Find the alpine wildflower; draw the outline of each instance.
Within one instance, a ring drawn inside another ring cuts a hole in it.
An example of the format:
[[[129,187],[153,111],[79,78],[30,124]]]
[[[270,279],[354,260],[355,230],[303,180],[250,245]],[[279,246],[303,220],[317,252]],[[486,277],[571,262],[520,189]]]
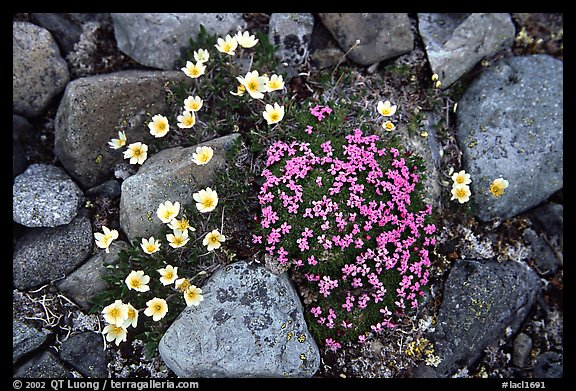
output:
[[[200,213],[207,213],[213,211],[216,207],[218,203],[218,197],[217,192],[208,187],[208,188],[200,190],[199,192],[193,194],[193,198],[196,202],[196,207]]]
[[[469,186],[465,184],[455,184],[452,189],[451,191],[452,195],[451,200],[458,200],[459,203],[464,203],[468,201],[470,197],[471,193]]]
[[[201,146],[203,147],[198,147],[196,148],[196,152],[193,153],[192,157],[192,161],[198,165],[204,165],[206,164],[212,159],[214,152],[212,148],[208,146]]]
[[[191,78],[197,78],[205,74],[206,67],[203,62],[199,61],[198,60],[195,64],[190,61],[186,61],[186,66],[181,68],[181,69],[185,74]]]
[[[203,241],[203,245],[206,246],[208,251],[212,251],[221,247],[221,243],[225,241],[226,237],[217,230],[213,230],[206,235]]]
[[[128,145],[127,150],[123,153],[125,159],[130,159],[130,164],[138,164],[142,165],[146,161],[147,157],[148,146],[140,142],[136,142]]]
[[[503,195],[504,194],[504,190],[509,186],[509,182],[506,180],[500,177],[500,178],[495,179],[491,184],[489,189],[491,194],[495,197],[499,197]]]
[[[168,224],[179,214],[180,210],[180,203],[176,202],[172,203],[171,201],[167,201],[160,204],[157,210],[157,215],[160,220],[164,223]]]
[[[200,302],[204,300],[202,293],[202,290],[194,285],[190,285],[184,292],[184,298],[186,302],[187,306],[193,306],[191,305],[197,306],[201,303]]]
[[[378,112],[383,116],[391,116],[395,114],[397,107],[396,105],[391,105],[390,101],[384,101],[386,102],[378,101],[377,108]]]
[[[275,91],[276,90],[280,90],[284,88],[284,83],[282,75],[278,75],[274,74],[268,79],[268,81],[265,86],[267,92]]]
[[[175,281],[175,289],[177,289],[183,292],[185,292],[191,285],[188,279],[186,278],[180,278]]]
[[[198,62],[200,63],[204,63],[208,61],[210,56],[208,51],[204,49],[197,49],[199,50],[193,52],[194,59]]]
[[[121,342],[125,342],[127,339],[127,330],[125,326],[121,325],[120,326],[113,324],[108,324],[103,330],[102,332],[105,336],[107,342],[115,341],[117,347]]]
[[[178,219],[174,218],[167,226],[173,230],[183,231],[187,231],[188,230],[192,232],[196,231],[196,229],[189,224],[189,220],[184,217],[180,218],[182,219]]]
[[[132,289],[139,292],[146,292],[150,290],[148,284],[150,280],[149,276],[144,274],[144,271],[140,270],[138,271],[131,271],[129,275],[126,277],[125,282],[130,291]]]
[[[264,96],[263,92],[266,92],[266,84],[268,80],[265,76],[260,76],[257,70],[247,73],[245,77],[238,76],[237,79],[245,88],[252,98],[257,99],[262,99]]]
[[[129,303],[125,304],[125,305],[127,309],[127,313],[128,315],[126,320],[124,324],[124,327],[132,326],[133,328],[137,327],[139,313],[138,310]]]
[[[384,122],[383,122],[382,126],[385,130],[390,131],[394,130],[396,128],[394,124],[390,121],[386,121]]]
[[[243,32],[237,32],[235,36],[237,42],[241,47],[246,48],[251,48],[255,46],[259,41],[260,40],[256,39],[254,35],[249,35],[251,34],[247,31]]]
[[[227,54],[231,56],[233,56],[238,45],[238,41],[237,41],[236,37],[233,37],[228,34],[224,39],[222,38],[218,38],[217,40],[217,44],[215,44],[216,49],[221,52]]]
[[[283,119],[284,115],[284,106],[277,105],[279,104],[274,102],[274,106],[270,105],[271,104],[266,104],[265,109],[266,110],[262,113],[264,118],[267,122],[269,125],[274,124],[279,122]]]
[[[175,230],[174,230],[172,234],[167,234],[166,237],[167,241],[168,239],[169,245],[173,248],[179,248],[184,246],[188,243],[189,239],[188,234],[188,230],[183,231]]]
[[[168,307],[167,303],[164,299],[156,297],[146,302],[147,307],[144,313],[147,316],[152,317],[154,321],[158,321],[162,319],[166,315],[168,311]]]
[[[184,100],[184,108],[186,111],[195,112],[199,111],[202,108],[203,104],[203,100],[199,97],[201,96],[196,96],[194,97],[190,96]]]
[[[195,125],[196,121],[196,117],[194,113],[195,112],[185,111],[181,115],[177,117],[178,122],[177,126],[182,129],[192,128]]]
[[[246,89],[244,85],[243,84],[239,84],[237,87],[237,91],[236,92],[230,91],[231,94],[237,96],[243,96],[246,91]]]
[[[165,286],[169,285],[175,282],[178,277],[177,270],[178,272],[178,267],[173,267],[172,265],[168,265],[164,268],[162,268],[157,270],[160,274],[161,275],[160,280],[161,283]]]
[[[459,184],[463,184],[467,185],[471,183],[471,181],[470,174],[466,173],[464,169],[460,171],[456,173],[456,171],[451,177],[454,183],[454,185]]]
[[[102,313],[106,322],[118,326],[122,326],[128,318],[128,309],[121,300],[115,300],[113,303],[103,308]]]
[[[169,130],[169,126],[168,119],[162,115],[158,114],[152,117],[152,121],[147,125],[150,130],[150,134],[157,138],[163,137],[167,134]]]
[[[105,253],[109,253],[109,246],[111,245],[112,241],[118,238],[119,234],[117,230],[113,229],[112,230],[105,226],[102,226],[103,233],[98,232],[94,233],[94,236],[96,241],[96,245],[100,248],[105,249]]]
[[[127,139],[125,133],[126,132],[120,131],[118,133],[118,139],[111,139],[108,143],[111,149],[118,149],[124,147],[126,144]]]
[[[141,243],[141,247],[146,254],[152,254],[158,251],[159,251],[160,247],[161,247],[161,243],[159,240],[155,240],[155,239],[152,235],[149,239],[143,238],[142,239]]]

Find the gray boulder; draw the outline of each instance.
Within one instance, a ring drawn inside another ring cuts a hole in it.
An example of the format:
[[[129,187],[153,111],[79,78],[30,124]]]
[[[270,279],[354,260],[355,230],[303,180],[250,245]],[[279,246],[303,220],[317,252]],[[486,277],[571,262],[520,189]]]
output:
[[[123,182],[120,203],[120,224],[122,229],[131,241],[138,237],[148,237],[152,235],[157,237],[166,225],[159,220],[156,214],[159,205],[166,201],[179,202],[182,208],[187,204],[195,205],[193,194],[206,187],[212,186],[218,171],[225,167],[226,157],[226,152],[240,135],[235,133],[197,145],[200,146],[209,146],[214,149],[214,154],[210,162],[205,165],[197,165],[192,160],[192,156],[195,152],[197,146],[187,147],[175,147],[162,150],[148,159],[139,170],[137,174],[130,177]]]
[[[187,307],[168,329],[159,344],[159,352],[166,365],[181,377],[310,377],[318,370],[320,363],[319,351],[307,328],[302,312],[302,307],[297,294],[286,274],[276,276],[263,267],[240,261],[217,271],[202,288],[204,299],[199,306]]]
[[[165,86],[186,82],[187,77],[180,71],[163,72],[131,70],[102,75],[98,75],[77,79],[69,83],[59,106],[55,121],[55,153],[70,175],[84,188],[96,186],[110,177],[115,165],[121,163],[124,159],[122,149],[114,150],[107,144],[111,139],[118,138],[118,131],[125,131],[128,144],[139,141],[146,142],[152,138],[146,125],[154,114],[165,114],[169,106]]]
[[[114,241],[110,247],[110,252],[99,251],[77,269],[65,278],[57,283],[58,289],[68,297],[72,299],[84,309],[89,310],[93,304],[93,301],[99,293],[103,292],[108,287],[108,283],[102,278],[107,272],[106,266],[117,263],[119,252],[128,248],[128,243],[121,241]]]
[[[274,13],[270,15],[268,36],[270,42],[277,47],[275,54],[279,61],[287,63],[290,66],[298,66],[303,64],[308,57],[311,35],[314,28],[314,18],[312,14],[308,13]]]
[[[18,241],[13,253],[13,278],[14,286],[20,290],[28,289],[51,281],[64,276],[85,261],[92,251],[93,241],[92,229],[89,219],[78,215],[70,224],[52,228],[37,228],[31,229]]]
[[[18,320],[13,319],[13,364],[25,355],[39,348],[47,339],[48,333],[44,331],[39,331],[35,328],[28,325]]]
[[[181,51],[189,47],[191,38],[196,39],[202,24],[208,33],[223,37],[230,32],[232,36],[239,30],[244,28],[246,24],[241,13],[111,13],[115,37],[120,50],[141,64],[146,66],[168,70],[174,70],[182,55]],[[205,48],[214,54],[215,47]]]
[[[438,74],[444,88],[448,87],[469,71],[484,58],[492,56],[501,50],[512,45],[515,35],[515,28],[509,13],[419,13],[418,18],[419,31],[425,46],[432,72]]]
[[[47,350],[27,361],[14,372],[13,377],[16,378],[40,378],[45,379],[64,378],[68,377],[69,372],[65,367],[58,357],[51,352]]]
[[[537,378],[563,378],[563,357],[561,354],[551,351],[546,352],[541,354],[537,357],[536,362],[534,366],[534,376]]]
[[[83,376],[91,378],[104,378],[108,377],[106,352],[103,348],[103,340],[101,334],[90,331],[86,331],[78,334],[73,335],[62,342],[60,352],[60,358],[80,372]]]
[[[414,46],[414,35],[412,31],[410,19],[406,13],[318,13],[324,25],[332,34],[344,52],[348,52],[347,57],[352,61],[361,65],[369,65],[404,54],[412,50]],[[350,50],[354,45],[354,49]]]
[[[458,260],[454,264],[446,281],[437,325],[430,337],[435,345],[435,354],[441,358],[440,364],[435,369],[420,367],[421,371],[433,372],[437,377],[448,377],[461,367],[467,367],[480,358],[485,348],[504,337],[508,326],[514,334],[524,321],[541,289],[541,283],[535,272],[523,263],[511,261],[504,262],[492,261]]]
[[[472,177],[471,191],[477,217],[482,221],[510,218],[535,206],[563,187],[563,62],[546,55],[530,55],[502,59],[479,75],[469,86],[458,105],[456,134],[458,143],[463,155],[463,167]],[[508,180],[509,186],[502,197],[496,198],[489,192],[490,182],[500,176]]]
[[[37,116],[48,106],[53,98],[63,90],[69,80],[69,72],[65,60],[61,57],[58,46],[48,30],[27,22],[13,22],[13,112],[30,117]]]
[[[13,221],[28,227],[54,227],[70,223],[77,214],[84,198],[82,191],[62,168],[45,164],[31,164],[24,173],[15,178],[13,186]]]

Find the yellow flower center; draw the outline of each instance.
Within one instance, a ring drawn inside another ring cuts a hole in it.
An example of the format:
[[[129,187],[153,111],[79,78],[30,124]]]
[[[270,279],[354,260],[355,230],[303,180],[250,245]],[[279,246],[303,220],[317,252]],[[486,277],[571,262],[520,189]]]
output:
[[[157,312],[161,312],[162,308],[162,305],[159,303],[154,305],[154,310]]]
[[[465,176],[457,176],[456,179],[456,183],[461,184],[463,184],[465,180],[464,177]]]
[[[184,291],[188,290],[188,289],[190,285],[189,281],[186,278],[180,285],[178,289],[182,290],[180,291]]]
[[[133,288],[137,288],[140,287],[141,283],[141,281],[139,279],[135,278],[131,280],[131,283],[130,283]]]
[[[456,190],[456,195],[458,198],[462,198],[466,196],[466,190],[461,188]]]
[[[133,156],[136,157],[140,157],[142,154],[142,150],[139,148],[135,148],[131,151],[133,152]]]
[[[147,247],[147,251],[149,252],[153,252],[156,249],[154,245],[153,244],[149,244]]]
[[[279,114],[275,112],[270,115],[270,119],[273,121],[277,121],[279,117]]]
[[[212,244],[216,244],[219,243],[218,237],[215,235],[214,235],[209,238],[211,239],[209,239]]]
[[[504,191],[504,188],[501,186],[497,184],[492,184],[490,187],[490,191],[493,195],[498,197],[503,195]]]
[[[166,127],[166,124],[163,122],[158,122],[157,125],[157,129],[160,131],[164,131]]]
[[[169,271],[166,272],[164,277],[167,279],[172,279],[174,275],[173,276],[173,272]]]
[[[172,216],[172,212],[168,210],[167,209],[164,213],[164,218],[166,219],[170,219]]]
[[[206,198],[203,203],[203,205],[207,208],[212,207],[214,203],[212,199],[210,198]]]
[[[110,311],[110,315],[115,318],[119,316],[119,312],[120,312],[118,308],[114,308]]]
[[[194,101],[191,105],[191,109],[194,110],[198,110],[199,108],[199,103],[195,102]]]
[[[184,122],[185,125],[189,126],[193,125],[193,120],[191,116],[187,117],[185,117]]]
[[[390,115],[391,111],[389,108],[384,108],[383,111],[383,115]]]
[[[122,333],[122,327],[118,326],[114,326],[113,329],[113,333],[117,335]]]
[[[254,81],[252,81],[248,83],[248,87],[250,91],[256,91],[258,87],[258,83]]]
[[[130,309],[128,311],[128,318],[131,319],[135,317],[135,311],[136,310]]]

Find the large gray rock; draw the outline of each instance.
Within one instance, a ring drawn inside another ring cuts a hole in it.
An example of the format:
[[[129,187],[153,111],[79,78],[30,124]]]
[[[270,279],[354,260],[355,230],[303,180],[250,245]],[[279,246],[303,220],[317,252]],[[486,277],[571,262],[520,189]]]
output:
[[[121,241],[114,241],[109,248],[111,252],[99,251],[81,266],[65,278],[57,283],[58,289],[86,310],[90,309],[97,295],[107,289],[108,284],[103,278],[107,271],[106,266],[117,263],[119,252],[128,248],[128,243]]]
[[[119,49],[141,64],[146,66],[168,70],[175,69],[181,57],[181,51],[190,45],[189,38],[196,39],[202,24],[208,33],[223,37],[228,33],[234,34],[239,30],[244,29],[246,24],[241,13],[111,13],[114,26],[114,32]],[[206,48],[213,53],[215,48]]]
[[[478,360],[486,347],[504,337],[508,326],[514,334],[524,321],[541,289],[541,283],[536,273],[523,263],[511,261],[504,262],[492,261],[458,260],[454,264],[446,281],[443,296],[443,301],[439,312],[437,325],[434,332],[430,335],[435,347],[435,354],[441,358],[440,364],[432,371],[439,377],[448,377],[461,367],[466,367]]]
[[[302,307],[297,294],[286,274],[276,276],[263,267],[240,261],[219,270],[202,287],[204,299],[198,307],[187,307],[168,329],[159,344],[159,352],[166,365],[180,377],[310,377],[319,369],[320,358],[318,349],[306,326],[302,312]]]
[[[515,35],[515,28],[509,13],[419,13],[418,18],[419,31],[425,46],[432,72],[438,74],[444,88],[448,87],[469,71],[484,58],[492,56],[501,50],[512,45]]]
[[[314,18],[312,14],[308,13],[274,13],[270,15],[268,36],[270,42],[277,47],[275,55],[281,62],[285,62],[291,66],[297,66],[302,64],[306,61],[309,51],[309,44],[312,32],[314,28]]]
[[[13,221],[28,227],[54,227],[70,223],[77,214],[84,198],[83,192],[62,168],[46,164],[31,164],[24,173],[15,178],[13,186]]]
[[[463,167],[472,177],[471,191],[477,217],[483,221],[499,218],[510,218],[535,206],[563,187],[563,62],[546,55],[531,55],[501,59],[479,75],[469,86],[458,105],[457,120],[457,140],[463,155]],[[501,176],[509,181],[509,186],[500,198],[493,197],[489,191],[490,182]]]
[[[162,150],[148,159],[139,170],[137,174],[130,177],[123,182],[120,203],[120,224],[122,229],[131,241],[138,237],[158,236],[166,225],[157,218],[156,213],[159,205],[166,201],[179,202],[182,208],[187,204],[195,205],[193,194],[206,187],[213,186],[217,172],[225,167],[226,157],[226,152],[240,135],[236,133],[200,144],[198,146],[209,146],[214,149],[214,154],[210,162],[205,165],[197,165],[192,160],[192,156],[195,152],[197,146],[188,147],[175,147]]]
[[[87,217],[78,216],[70,224],[52,228],[38,228],[30,229],[18,242],[15,248],[13,258],[13,278],[14,286],[20,290],[28,289],[62,277],[73,270],[79,265],[90,255],[94,241],[90,221]]]
[[[37,116],[48,106],[53,98],[64,89],[69,80],[69,72],[65,60],[61,57],[58,46],[48,30],[27,22],[13,22],[13,111],[29,117]]]
[[[68,378],[69,372],[62,363],[57,356],[48,350],[43,352],[39,355],[32,358],[15,371],[13,377],[16,378],[44,378],[48,379],[61,378]]]
[[[107,143],[113,138],[118,138],[118,131],[125,131],[127,138],[127,144],[138,141],[146,142],[152,138],[146,125],[154,114],[165,114],[169,106],[165,85],[187,82],[187,77],[180,71],[143,71],[131,70],[76,79],[67,86],[55,119],[55,153],[70,175],[85,188],[96,186],[110,177],[115,165],[123,161],[123,149],[113,150]]]
[[[91,378],[103,378],[108,377],[106,352],[103,348],[102,334],[89,331],[73,335],[62,342],[60,352],[60,358],[67,363],[76,369],[84,376]]]
[[[414,46],[414,35],[411,28],[411,24],[407,14],[403,13],[318,13],[321,20],[337,41],[344,52],[351,51],[346,55],[350,60],[361,65],[370,65],[377,62],[399,56],[412,50]],[[361,42],[356,44],[357,40]],[[350,50],[354,45],[354,49]]]
[[[39,331],[35,328],[28,325],[18,320],[14,319],[13,322],[13,364],[25,355],[39,348],[47,339],[48,333],[44,331]]]

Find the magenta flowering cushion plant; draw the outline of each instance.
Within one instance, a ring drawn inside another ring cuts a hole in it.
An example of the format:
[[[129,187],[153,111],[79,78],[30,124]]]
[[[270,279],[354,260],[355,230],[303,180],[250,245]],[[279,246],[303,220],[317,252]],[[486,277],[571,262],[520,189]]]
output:
[[[259,192],[261,234],[252,236],[254,243],[261,243],[265,250],[281,264],[290,266],[293,277],[304,283],[313,293],[313,302],[306,311],[310,329],[327,348],[334,350],[341,346],[339,341],[364,340],[369,331],[376,333],[394,326],[407,309],[415,308],[429,277],[429,249],[434,243],[435,226],[431,222],[432,207],[422,202],[422,160],[408,151],[402,152],[389,134],[373,134],[352,125],[344,110],[328,105],[314,105],[296,119],[300,127],[294,132],[292,141],[277,141],[269,147],[263,176],[265,180]]]

